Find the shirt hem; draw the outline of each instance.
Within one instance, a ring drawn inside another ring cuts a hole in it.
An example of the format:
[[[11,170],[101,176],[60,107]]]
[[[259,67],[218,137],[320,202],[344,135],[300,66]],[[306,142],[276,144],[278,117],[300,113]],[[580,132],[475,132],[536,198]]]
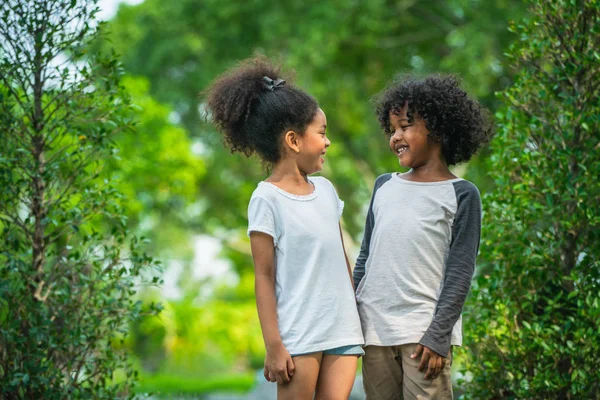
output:
[[[291,355],[296,354],[298,355],[301,354],[319,352],[332,349],[339,347],[351,345],[364,346],[364,339],[361,337],[356,337],[354,338],[346,339],[338,341],[332,342],[328,342],[307,347],[299,348],[286,348]]]
[[[403,339],[393,340],[388,341],[386,340],[383,341],[365,340],[365,346],[386,346],[384,347],[391,346],[397,346],[406,344],[410,344],[419,343],[424,335],[414,336]],[[462,346],[462,340],[451,340],[451,346],[458,346],[458,347]]]
[[[277,239],[273,231],[267,228],[261,227],[249,227],[247,231],[247,236],[250,237],[250,233],[253,232],[259,232],[267,234],[272,237],[274,241],[274,245],[277,245]]]

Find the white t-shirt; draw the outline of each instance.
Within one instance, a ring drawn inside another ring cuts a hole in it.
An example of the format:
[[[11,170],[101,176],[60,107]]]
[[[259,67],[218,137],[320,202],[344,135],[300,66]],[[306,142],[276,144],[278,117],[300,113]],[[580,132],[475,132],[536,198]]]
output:
[[[248,210],[248,235],[254,231],[265,233],[273,237],[275,248],[276,275],[275,284],[278,324],[283,343],[292,355],[321,351],[343,346],[364,344],[360,321],[348,272],[339,229],[339,221],[343,208],[343,203],[338,197],[332,184],[324,177],[312,177],[308,179],[316,188],[312,194],[302,196],[294,195],[266,182],[260,182],[252,195]]]

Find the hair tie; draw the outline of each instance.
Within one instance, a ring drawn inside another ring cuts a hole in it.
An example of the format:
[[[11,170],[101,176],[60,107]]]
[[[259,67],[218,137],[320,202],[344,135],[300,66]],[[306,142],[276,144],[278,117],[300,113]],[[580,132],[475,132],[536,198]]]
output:
[[[281,79],[274,80],[264,75],[263,80],[263,85],[269,90],[273,92],[275,88],[282,87],[285,85],[285,80]]]

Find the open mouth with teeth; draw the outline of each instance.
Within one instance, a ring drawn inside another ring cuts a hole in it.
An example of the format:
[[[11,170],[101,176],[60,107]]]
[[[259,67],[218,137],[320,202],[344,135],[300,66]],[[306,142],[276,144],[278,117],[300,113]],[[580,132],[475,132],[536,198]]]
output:
[[[397,147],[396,151],[399,156],[403,154],[409,150],[409,147],[407,146],[402,145],[398,147]]]

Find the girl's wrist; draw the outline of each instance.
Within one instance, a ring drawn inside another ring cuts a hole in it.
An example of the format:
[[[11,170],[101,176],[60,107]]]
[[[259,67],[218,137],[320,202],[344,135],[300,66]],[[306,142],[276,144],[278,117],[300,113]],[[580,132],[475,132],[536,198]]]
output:
[[[281,347],[283,344],[281,338],[279,338],[277,339],[266,340],[265,342],[265,346],[268,351],[271,350]]]

